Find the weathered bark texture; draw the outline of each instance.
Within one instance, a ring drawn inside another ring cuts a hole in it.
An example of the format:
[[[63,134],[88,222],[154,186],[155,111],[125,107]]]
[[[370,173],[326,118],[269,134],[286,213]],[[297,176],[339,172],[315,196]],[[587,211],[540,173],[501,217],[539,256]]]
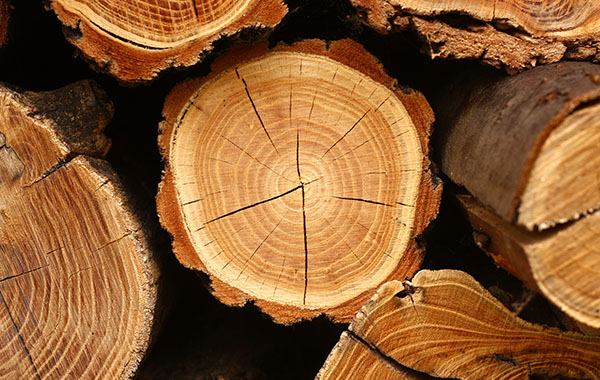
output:
[[[166,162],[166,172],[160,187],[158,207],[162,225],[173,234],[175,254],[185,266],[206,272],[211,276],[213,293],[225,303],[239,306],[251,299],[278,322],[288,323],[324,313],[339,321],[348,321],[383,281],[411,277],[421,265],[422,252],[415,240],[437,213],[442,187],[429,170],[428,141],[433,114],[422,94],[406,88],[401,89],[384,73],[380,64],[359,45],[349,39],[328,44],[323,41],[309,40],[289,47],[283,46],[270,50],[263,46],[232,52],[216,62],[209,77],[184,83],[173,90],[166,100],[159,144]]]
[[[407,29],[415,31],[423,41],[423,48],[432,58],[475,59],[499,68],[504,68],[513,73],[541,64],[554,63],[564,58],[600,61],[600,4],[592,1],[576,0],[508,0],[504,1],[486,0],[449,0],[435,1],[413,0],[350,0],[357,8],[365,23],[381,33]]]
[[[600,109],[597,103],[600,93],[600,66],[588,63],[566,62],[538,68],[509,78],[476,74],[463,79],[444,91],[454,95],[439,103],[437,110],[439,119],[437,143],[440,167],[455,182],[463,186],[482,203],[477,209],[489,208],[492,212],[486,212],[485,223],[473,216],[471,207],[467,207],[474,225],[492,239],[492,253],[497,262],[541,292],[571,317],[595,328],[600,327],[600,253],[595,244],[600,226],[596,211],[600,205],[600,188],[597,183],[600,170]]]
[[[597,148],[600,137],[600,110],[596,104],[600,96],[600,66],[589,63],[566,62],[537,68],[513,77],[497,76],[483,72],[458,78],[452,85],[442,91],[444,95],[436,108],[438,118],[436,144],[441,169],[456,183],[463,186],[505,220],[525,227],[530,230],[547,228],[576,219],[600,206],[600,191],[597,174],[600,170],[600,156]]]
[[[444,378],[468,379],[510,379],[543,378],[600,379],[600,338],[546,328],[526,322],[515,316],[465,272],[447,270],[419,272],[412,281],[400,282],[396,281],[384,284],[356,316],[347,333],[333,350],[317,378],[321,380],[355,378],[350,376],[356,363],[365,354],[358,354],[354,347],[358,341],[386,361],[393,361],[398,366]],[[378,379],[379,374],[373,377],[365,377],[361,372],[361,378]],[[398,376],[380,378],[415,378]]]
[[[64,25],[66,38],[101,69],[123,81],[137,81],[153,79],[159,72],[171,67],[190,66],[196,63],[213,48],[213,43],[223,36],[235,35],[247,29],[263,29],[275,27],[287,13],[287,8],[281,0],[197,0],[191,1],[167,0],[158,2],[149,0],[107,1],[95,0],[51,0],[50,5]]]
[[[53,92],[19,93],[0,86],[0,325],[0,377],[8,379],[32,379],[97,378],[126,379],[133,375],[148,344],[153,323],[158,273],[141,224],[131,207],[115,173],[105,161],[90,156],[103,156],[111,144],[101,133],[112,116],[112,106],[104,92],[91,82],[79,82]]]

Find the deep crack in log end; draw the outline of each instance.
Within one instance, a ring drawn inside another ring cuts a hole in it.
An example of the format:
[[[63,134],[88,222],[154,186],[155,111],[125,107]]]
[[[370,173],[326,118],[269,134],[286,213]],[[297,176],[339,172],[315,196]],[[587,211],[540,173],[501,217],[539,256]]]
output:
[[[422,96],[415,91],[399,91],[377,61],[354,42],[345,40],[326,45],[324,41],[310,40],[290,46],[280,46],[271,51],[261,46],[239,50],[216,61],[210,77],[185,83],[172,91],[166,100],[159,142],[167,167],[158,199],[161,222],[173,235],[176,254],[185,265],[208,273],[247,299],[253,300],[275,319],[286,323],[324,313],[337,320],[348,320],[379,284],[389,278],[412,277],[422,258],[413,241],[436,214],[440,190],[432,185],[426,148],[432,120],[431,110]]]

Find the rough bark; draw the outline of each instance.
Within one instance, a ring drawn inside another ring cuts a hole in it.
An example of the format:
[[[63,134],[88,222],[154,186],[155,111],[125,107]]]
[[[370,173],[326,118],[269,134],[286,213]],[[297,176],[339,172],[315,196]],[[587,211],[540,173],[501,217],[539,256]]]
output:
[[[600,338],[565,332],[531,324],[516,317],[471,277],[464,272],[448,270],[424,271],[418,273],[412,281],[399,282],[395,281],[384,284],[356,316],[347,333],[333,350],[317,378],[321,380],[349,378],[352,368],[360,357],[356,352],[353,342],[358,341],[386,361],[392,361],[397,366],[443,378],[470,379],[510,379],[543,378],[596,379],[600,377]]]
[[[170,0],[158,2],[146,0],[111,1],[89,0],[51,0],[50,5],[64,25],[66,38],[100,69],[107,72],[123,81],[134,82],[153,79],[159,72],[171,67],[190,66],[200,61],[213,47],[213,43],[223,36],[231,36],[248,29],[260,30],[272,28],[278,24],[287,12],[286,6],[279,0],[227,0],[223,1],[205,0],[178,1]]]
[[[309,40],[289,47],[281,46],[271,51],[262,46],[232,52],[216,62],[209,77],[184,83],[173,90],[166,100],[159,144],[166,162],[166,170],[160,187],[158,207],[162,224],[174,236],[174,252],[185,266],[208,273],[212,280],[212,290],[219,299],[230,305],[242,305],[250,299],[278,322],[289,323],[324,313],[338,321],[348,321],[382,281],[411,277],[421,264],[422,252],[416,240],[437,212],[442,187],[429,170],[428,138],[433,115],[422,94],[400,87],[384,73],[380,64],[359,45],[348,40],[328,44],[318,40]]]
[[[541,230],[579,218],[600,206],[600,191],[597,174],[600,170],[600,161],[597,148],[600,125],[600,109],[596,104],[600,95],[600,66],[589,63],[566,62],[542,67],[511,77],[505,77],[484,71],[459,77],[454,83],[440,92],[443,96],[435,109],[438,116],[436,145],[441,169],[456,183],[463,186],[478,199],[505,220],[532,230]]]
[[[434,58],[475,59],[499,68],[504,68],[513,73],[541,64],[554,63],[564,58],[600,61],[599,43],[600,31],[600,5],[595,2],[579,0],[550,0],[546,1],[518,0],[497,1],[493,0],[450,0],[434,1],[412,0],[350,0],[357,8],[365,23],[381,33],[407,29],[415,31],[423,41],[423,50]]]
[[[0,47],[5,44],[8,27],[8,23],[10,18],[10,10],[8,0],[0,0]]]
[[[116,175],[106,162],[97,158],[106,153],[111,142],[101,133],[112,116],[112,106],[104,93],[91,82],[79,82],[56,91],[39,93],[18,93],[0,86],[0,323],[3,327],[0,336],[0,374],[11,379],[50,379],[103,377],[118,379],[130,378],[136,370],[150,339],[154,318],[158,272],[140,221],[131,207]]]

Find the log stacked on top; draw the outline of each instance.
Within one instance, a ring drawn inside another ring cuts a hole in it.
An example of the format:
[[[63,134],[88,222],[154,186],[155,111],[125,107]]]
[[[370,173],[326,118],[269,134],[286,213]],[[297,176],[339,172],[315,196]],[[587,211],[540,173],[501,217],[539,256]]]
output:
[[[92,0],[51,0],[50,5],[65,26],[65,36],[90,60],[94,62],[96,66],[123,81],[134,82],[153,79],[160,72],[171,67],[190,66],[200,61],[205,54],[213,49],[213,43],[223,36],[237,35],[247,29],[259,29],[272,28],[280,22],[287,12],[286,6],[279,0],[226,0],[222,1],[208,0],[167,0],[158,2],[149,0],[108,1]]]
[[[580,0],[508,0],[504,1],[486,0],[450,0],[434,1],[412,0],[352,0],[367,24],[381,33],[406,29],[415,31],[423,41],[423,50],[433,58],[458,59],[476,59],[499,68],[504,68],[513,73],[544,64],[556,62],[564,58],[596,61],[600,60],[598,40],[600,36],[600,3]]]

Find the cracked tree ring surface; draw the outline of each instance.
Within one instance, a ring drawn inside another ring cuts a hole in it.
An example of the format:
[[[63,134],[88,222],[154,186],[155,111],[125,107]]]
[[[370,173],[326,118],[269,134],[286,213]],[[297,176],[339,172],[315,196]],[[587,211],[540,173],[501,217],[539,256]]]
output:
[[[383,282],[400,263],[411,239],[424,161],[420,135],[404,105],[393,90],[358,71],[326,56],[288,51],[274,51],[229,67],[201,85],[182,108],[168,141],[169,161],[177,206],[189,241],[208,272],[229,286],[240,290],[252,298],[304,309],[326,309],[335,308]]]

